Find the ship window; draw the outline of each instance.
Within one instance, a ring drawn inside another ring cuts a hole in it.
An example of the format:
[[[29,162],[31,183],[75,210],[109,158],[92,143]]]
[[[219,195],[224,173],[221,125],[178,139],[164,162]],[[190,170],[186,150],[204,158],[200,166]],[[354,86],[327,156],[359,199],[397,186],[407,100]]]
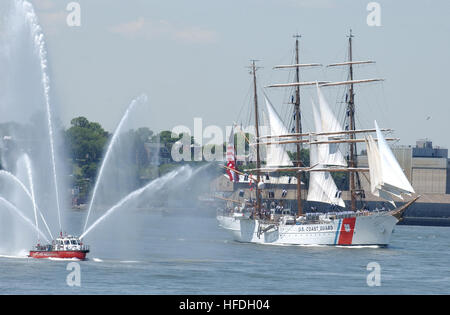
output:
[[[72,240],[71,243],[73,245],[77,245],[77,242],[74,240]]]
[[[69,245],[71,243],[67,240],[65,240],[64,243],[65,245]]]

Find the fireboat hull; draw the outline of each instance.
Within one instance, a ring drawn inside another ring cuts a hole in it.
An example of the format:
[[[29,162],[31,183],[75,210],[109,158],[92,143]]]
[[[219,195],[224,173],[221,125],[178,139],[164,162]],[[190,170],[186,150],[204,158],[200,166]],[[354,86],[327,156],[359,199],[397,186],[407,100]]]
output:
[[[86,260],[86,254],[90,251],[75,251],[65,250],[63,251],[30,251],[30,253],[28,257],[41,259],[50,258],[72,259]]]

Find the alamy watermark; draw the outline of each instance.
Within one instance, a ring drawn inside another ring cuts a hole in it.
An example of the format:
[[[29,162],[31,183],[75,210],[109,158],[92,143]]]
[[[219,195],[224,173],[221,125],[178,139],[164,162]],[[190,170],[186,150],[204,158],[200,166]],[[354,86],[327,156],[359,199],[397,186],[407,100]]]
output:
[[[256,162],[256,146],[255,127],[251,125],[246,127],[238,126],[226,126],[225,131],[220,127],[215,125],[203,126],[203,122],[201,118],[196,117],[194,120],[194,128],[193,132],[189,127],[182,125],[177,126],[172,129],[171,137],[178,139],[173,145],[171,151],[171,157],[175,162],[186,161],[225,161],[225,157],[226,149],[225,144],[233,143],[234,147],[235,161],[250,162]],[[270,145],[267,145],[268,142],[275,142],[280,140],[276,138],[266,138],[265,140],[260,139],[259,143],[260,149],[260,157],[263,162],[265,158],[267,150],[271,150]],[[264,126],[260,126],[260,135],[268,135],[269,128]]]
[[[372,2],[368,3],[366,8],[369,13],[366,19],[367,25],[372,27],[375,26],[381,26],[381,7],[379,3],[377,2]]]
[[[369,262],[367,266],[366,270],[371,272],[367,275],[366,282],[369,287],[381,286],[381,267],[379,263],[375,262]]]
[[[79,263],[75,262],[71,262],[67,264],[66,270],[71,271],[67,276],[66,279],[66,284],[71,287],[75,286],[80,287],[81,285],[81,268]]]
[[[77,2],[71,2],[67,4],[66,9],[66,10],[70,12],[67,16],[66,21],[66,22],[69,27],[80,27],[81,25],[81,7],[79,3]]]

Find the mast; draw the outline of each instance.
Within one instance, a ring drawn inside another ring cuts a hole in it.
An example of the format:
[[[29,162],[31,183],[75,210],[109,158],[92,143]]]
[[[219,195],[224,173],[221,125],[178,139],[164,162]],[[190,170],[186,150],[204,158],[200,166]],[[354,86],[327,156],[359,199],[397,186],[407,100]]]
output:
[[[349,80],[350,80],[348,101],[347,106],[348,115],[349,119],[349,130],[352,131],[356,130],[355,121],[354,85],[353,84],[354,79],[353,76],[353,64],[354,64],[352,56],[352,40],[353,36],[351,28],[348,38],[349,38]],[[360,189],[359,177],[356,172],[349,172],[350,182],[351,208],[352,211],[356,211],[356,201],[357,193]],[[356,142],[352,142],[355,138],[355,133],[350,133],[349,154],[348,164],[350,168],[357,168],[357,146]],[[370,61],[365,63],[371,63]]]
[[[256,191],[256,212],[260,215],[261,205],[261,196],[259,187],[260,177],[260,170],[261,166],[260,155],[260,148],[259,141],[260,143],[259,134],[259,125],[258,108],[257,89],[256,78],[256,74],[257,68],[255,64],[257,60],[252,60],[251,69],[251,73],[253,77],[254,97],[255,122],[256,144],[256,157],[257,169],[256,176],[257,174]]]
[[[302,144],[304,142],[308,142],[303,139],[301,119],[300,96],[300,86],[310,86],[317,85],[318,81],[310,82],[300,82],[300,68],[322,66],[322,64],[317,63],[299,64],[299,39],[302,35],[296,34],[292,36],[295,38],[295,64],[289,65],[280,65],[273,67],[276,69],[295,68],[295,82],[292,83],[276,84],[269,85],[268,87],[295,87],[295,99],[293,100],[295,124],[295,134],[296,152],[296,160],[294,163],[298,170],[302,168],[301,154]],[[301,172],[297,172],[296,176],[297,182],[297,194],[298,216],[301,216],[303,212],[301,189],[301,179],[302,177]],[[328,83],[330,82],[320,82],[320,84]]]
[[[349,94],[347,108],[349,120],[349,130],[355,130],[354,104],[354,94],[353,83],[350,83]],[[356,211],[355,178],[355,172],[349,172],[350,182],[351,208],[352,211]],[[349,40],[349,69],[350,81],[354,80],[353,79],[353,75],[352,52],[352,39],[353,35],[350,29]],[[355,166],[355,154],[356,144],[350,142],[349,147],[349,153],[348,166],[354,168]],[[354,133],[350,133],[350,139],[353,140],[354,138]]]
[[[301,134],[302,132],[301,118],[300,105],[300,87],[298,84],[295,88],[295,93],[294,112],[296,124],[296,133]],[[302,207],[301,184],[301,172],[297,172],[296,176],[297,178],[297,196],[298,216],[302,216]],[[295,52],[296,70],[296,78],[295,82],[300,84],[299,69],[299,38],[302,36],[298,34],[294,35],[295,41],[295,48],[296,54]],[[296,145],[296,167],[302,167],[301,156],[301,142],[302,138],[300,134],[296,139],[300,141]]]

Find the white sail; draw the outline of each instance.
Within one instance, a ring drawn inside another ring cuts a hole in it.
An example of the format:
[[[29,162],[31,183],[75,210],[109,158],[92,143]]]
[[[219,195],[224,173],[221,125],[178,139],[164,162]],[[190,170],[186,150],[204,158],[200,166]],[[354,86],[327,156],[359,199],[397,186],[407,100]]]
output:
[[[378,141],[378,148],[380,156],[381,165],[382,173],[383,189],[388,192],[395,194],[405,193],[406,194],[410,194],[415,192],[413,188],[404,173],[393,153],[387,143],[383,135],[380,130],[376,121],[375,120],[375,125]]]
[[[328,165],[329,155],[329,144],[319,144],[317,145],[311,145],[310,152],[315,149],[314,158],[315,159],[314,164],[310,162],[310,165],[320,164],[324,165]],[[322,132],[322,125],[321,116],[317,109],[313,100],[311,100],[312,107],[313,111],[314,124],[316,132]],[[311,140],[318,141],[327,141],[329,137],[325,136],[316,136]],[[311,156],[310,159],[311,162]]]
[[[266,146],[267,157],[266,158],[266,167],[293,166],[292,162],[283,146],[278,144],[272,144]],[[267,97],[265,95],[265,101],[266,105],[267,115],[268,130],[267,135],[274,137],[281,135],[287,134],[288,132],[287,128],[284,125],[278,114],[271,104]]]
[[[317,91],[319,102],[319,108],[320,114],[319,118],[315,118],[316,128],[316,132],[339,132],[343,131],[343,130],[339,122],[330,108],[320,89],[320,88],[317,84]],[[332,144],[320,144],[321,148],[319,150],[319,164],[338,166],[347,166],[347,163],[342,153],[339,151],[337,142]],[[328,141],[328,136],[322,136],[317,138],[318,141]]]
[[[374,195],[379,196],[378,191],[382,184],[382,174],[380,157],[377,145],[376,144],[371,135],[366,136],[367,157],[368,155],[369,172],[371,188],[371,191]]]
[[[380,197],[385,200],[392,204],[394,207],[396,206],[391,194],[383,190],[379,190],[376,196]]]
[[[378,141],[378,147],[371,136],[366,137],[367,152],[368,158],[371,187],[371,192],[376,196],[378,196],[390,202],[395,205],[392,196],[403,199],[402,194],[409,194],[414,193],[414,189],[409,182],[395,157],[387,143],[375,120],[375,125]]]
[[[386,200],[395,206],[394,200],[392,199],[392,195],[382,190],[383,184],[382,179],[382,175],[381,160],[378,148],[372,136],[368,135],[365,139],[366,139],[367,154],[368,158],[369,170],[370,181],[371,191],[374,196],[380,197]]]
[[[309,186],[308,190],[307,201],[313,201],[320,202],[337,205],[345,208],[345,204],[340,195],[341,194],[336,185],[332,177],[330,172],[323,171],[315,171],[310,173]],[[311,164],[316,161],[315,155],[317,158],[317,150],[312,147],[311,146],[310,153]],[[320,163],[317,167],[324,167]]]
[[[324,172],[318,171],[316,172],[310,172],[310,176],[307,200],[312,201],[335,204],[345,208],[345,204],[330,173],[331,172]],[[325,159],[328,152],[328,145],[324,144],[314,145],[310,146],[310,165],[314,165],[321,168],[325,166],[320,162]],[[320,116],[313,102],[312,104],[315,125],[317,133],[321,131],[321,121]],[[316,138],[322,140],[322,135]]]

